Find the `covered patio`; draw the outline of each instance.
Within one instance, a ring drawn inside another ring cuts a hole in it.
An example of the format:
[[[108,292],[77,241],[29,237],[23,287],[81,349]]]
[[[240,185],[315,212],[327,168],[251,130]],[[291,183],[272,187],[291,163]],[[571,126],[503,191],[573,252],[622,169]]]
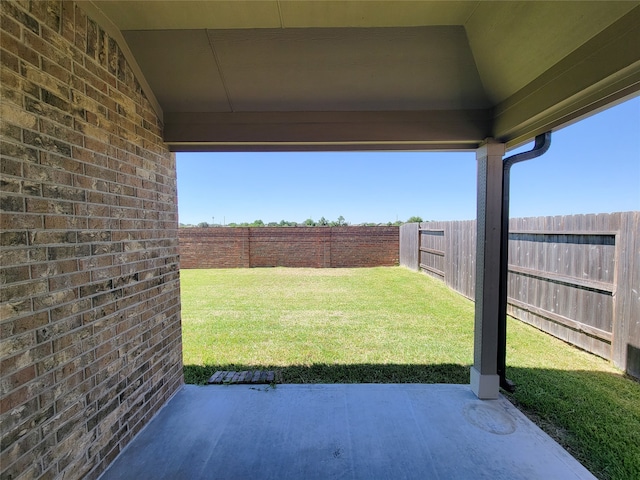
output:
[[[590,478],[589,473],[500,396],[501,320],[505,304],[499,275],[507,260],[502,247],[504,154],[513,149],[640,92],[640,2],[346,1],[41,1],[2,1],[2,305],[2,382],[0,410],[3,438],[0,477],[9,478],[143,478]],[[320,150],[475,150],[478,164],[478,191],[474,362],[469,385],[285,385],[255,391],[248,386],[206,387],[183,386],[175,151],[316,151]]]
[[[103,476],[103,480],[151,478],[156,479],[271,479],[275,480],[376,479],[437,479],[456,480],[479,479],[505,480],[558,479],[593,479],[593,475],[505,399],[480,401],[467,385],[361,384],[299,385],[283,384],[272,388],[268,385],[184,386],[116,460]]]
[[[499,387],[510,388],[504,375],[509,168],[513,162],[534,158],[548,150],[552,131],[633,95],[640,89],[639,2],[378,2],[326,1],[218,2],[158,2],[151,8],[143,2],[95,1],[88,4],[88,12],[103,21],[123,43],[145,92],[164,122],[164,141],[172,151],[476,150],[478,164],[475,362],[471,370],[471,388],[479,398],[497,399]],[[536,138],[530,154],[502,161],[506,151]]]

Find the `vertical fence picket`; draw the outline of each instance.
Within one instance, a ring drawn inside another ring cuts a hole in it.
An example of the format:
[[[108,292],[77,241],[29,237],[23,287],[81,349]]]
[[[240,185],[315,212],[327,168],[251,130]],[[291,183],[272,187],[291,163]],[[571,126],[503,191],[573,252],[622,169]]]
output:
[[[640,293],[640,212],[511,219],[509,247],[509,298],[508,313],[553,335],[612,361],[617,366],[640,378]],[[453,221],[449,222],[428,222],[420,224],[419,241],[409,242],[408,235],[419,227],[404,225],[400,232],[401,257],[410,258],[403,249],[412,248],[417,252],[419,269],[437,277],[433,270],[441,270],[447,285],[467,297],[474,299],[475,221]],[[435,243],[434,231],[443,231],[441,244]],[[438,269],[434,259],[439,256],[445,261]]]

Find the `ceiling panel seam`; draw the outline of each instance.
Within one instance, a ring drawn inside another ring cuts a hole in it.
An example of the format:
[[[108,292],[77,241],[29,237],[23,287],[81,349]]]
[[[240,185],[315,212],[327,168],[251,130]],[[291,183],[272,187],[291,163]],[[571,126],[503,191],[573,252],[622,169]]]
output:
[[[220,78],[222,83],[229,108],[231,112],[235,112],[233,104],[227,84],[223,70],[221,65],[215,48],[214,41],[210,33],[211,32],[207,28],[206,33],[209,45],[213,55]]]
[[[279,0],[276,1],[276,2],[280,24],[280,28],[284,29],[285,27],[283,18],[282,13],[281,4]]]
[[[478,0],[468,16],[467,17],[462,24],[465,28],[465,32],[466,30],[466,26],[469,21],[473,16],[477,10],[481,2],[479,1]]]

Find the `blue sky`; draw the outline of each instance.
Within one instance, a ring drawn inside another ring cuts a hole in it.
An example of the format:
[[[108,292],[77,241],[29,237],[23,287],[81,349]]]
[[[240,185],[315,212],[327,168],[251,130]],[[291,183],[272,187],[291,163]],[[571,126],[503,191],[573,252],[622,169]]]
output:
[[[308,218],[334,220],[342,215],[351,225],[366,222],[383,223],[419,216],[426,220],[468,220],[476,217],[476,162],[474,152],[354,152],[345,153],[177,153],[179,219],[181,223],[243,223],[260,219],[266,223],[284,220],[302,222]],[[519,217],[640,210],[640,96],[553,133],[551,147],[544,156],[513,166],[511,173],[511,217]],[[532,148],[527,144],[516,151]]]

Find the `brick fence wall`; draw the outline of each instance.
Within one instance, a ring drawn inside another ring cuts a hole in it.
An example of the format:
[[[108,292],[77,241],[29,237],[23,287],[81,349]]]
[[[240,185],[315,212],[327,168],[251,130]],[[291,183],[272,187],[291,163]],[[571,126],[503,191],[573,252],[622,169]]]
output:
[[[287,227],[223,228],[184,228],[179,230],[181,268],[238,268],[283,266],[288,267],[358,267],[391,266],[399,263],[399,227]]]
[[[0,305],[0,426],[2,433],[0,478],[96,478],[182,383],[175,159],[161,141],[162,126],[115,41],[72,1],[1,1],[1,196]]]

